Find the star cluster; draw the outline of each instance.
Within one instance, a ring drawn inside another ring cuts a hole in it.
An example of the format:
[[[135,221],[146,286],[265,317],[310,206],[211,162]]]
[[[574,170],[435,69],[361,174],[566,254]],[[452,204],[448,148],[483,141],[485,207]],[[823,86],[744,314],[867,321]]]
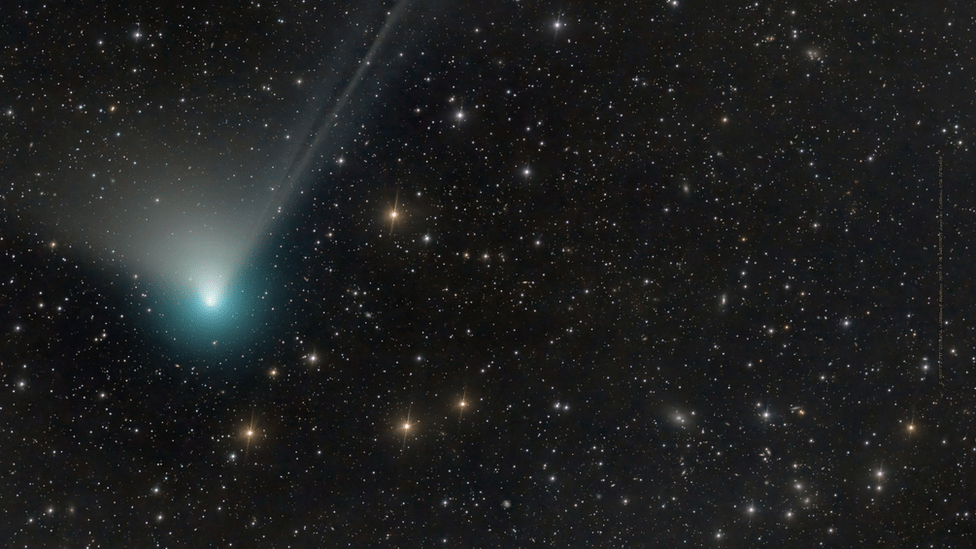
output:
[[[0,69],[0,304],[0,525],[10,547],[756,547],[967,546],[974,530],[973,333],[966,320],[974,293],[968,272],[976,199],[969,185],[973,18],[955,6],[918,5],[646,2],[262,2],[189,5],[151,0],[127,5],[89,1],[24,5],[7,13]]]

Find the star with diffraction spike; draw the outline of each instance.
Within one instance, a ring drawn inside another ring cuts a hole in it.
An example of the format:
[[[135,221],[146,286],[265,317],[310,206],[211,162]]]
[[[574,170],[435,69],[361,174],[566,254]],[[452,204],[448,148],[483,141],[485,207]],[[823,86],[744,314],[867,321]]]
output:
[[[392,235],[393,225],[396,220],[398,216],[398,205],[399,187],[396,193],[394,206],[390,213],[390,233]]]
[[[466,389],[464,389],[461,400],[460,400],[458,405],[459,411],[459,423],[460,423],[464,411],[468,404],[466,400]]]
[[[256,431],[254,425],[254,410],[252,409],[251,419],[248,425],[243,434],[246,439],[246,444],[245,457],[243,463],[247,463],[249,453],[249,449],[252,439],[256,435]]]
[[[410,418],[412,409],[412,402],[408,408],[408,414],[406,422],[402,425],[403,433],[403,442],[401,447],[401,451],[405,450],[405,445],[407,436],[412,426]]]

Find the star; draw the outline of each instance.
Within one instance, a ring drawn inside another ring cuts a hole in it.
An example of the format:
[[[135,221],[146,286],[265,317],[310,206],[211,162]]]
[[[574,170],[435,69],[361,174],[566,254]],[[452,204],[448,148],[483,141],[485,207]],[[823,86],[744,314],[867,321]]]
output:
[[[458,418],[460,423],[463,413],[465,409],[469,404],[466,399],[466,389],[464,389],[462,396],[458,404],[459,414]]]
[[[255,429],[254,410],[252,409],[251,419],[248,425],[244,430],[243,435],[245,437],[246,441],[245,455],[242,463],[246,464],[249,454],[249,450],[252,440],[258,432]]]
[[[389,215],[390,219],[390,233],[392,235],[393,225],[396,220],[398,216],[398,203],[399,189],[397,189],[394,206]]]
[[[403,423],[402,427],[403,433],[403,440],[401,448],[402,452],[405,447],[406,439],[409,432],[413,425],[410,420],[412,408],[412,402],[408,407],[408,411],[407,420]]]

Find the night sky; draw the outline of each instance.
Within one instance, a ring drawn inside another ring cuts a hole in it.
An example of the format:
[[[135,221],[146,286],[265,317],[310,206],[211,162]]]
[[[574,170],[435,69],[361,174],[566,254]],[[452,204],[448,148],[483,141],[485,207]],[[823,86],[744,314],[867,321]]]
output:
[[[82,2],[4,2],[0,15],[0,533],[7,547],[315,547],[972,547],[976,506],[975,332],[973,326],[976,205],[971,147],[976,101],[973,14],[951,2],[567,2],[408,0],[377,2]]]

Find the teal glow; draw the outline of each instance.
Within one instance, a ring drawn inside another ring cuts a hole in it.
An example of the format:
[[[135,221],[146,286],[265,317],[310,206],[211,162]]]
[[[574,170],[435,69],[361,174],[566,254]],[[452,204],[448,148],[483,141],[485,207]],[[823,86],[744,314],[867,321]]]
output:
[[[254,262],[236,266],[236,272],[226,275],[211,269],[209,275],[200,270],[192,277],[182,277],[182,283],[168,283],[162,281],[152,310],[160,312],[153,321],[153,329],[169,349],[169,355],[188,364],[220,364],[232,357],[239,357],[249,352],[267,333],[273,306],[270,299],[268,273],[263,269],[254,267]]]

